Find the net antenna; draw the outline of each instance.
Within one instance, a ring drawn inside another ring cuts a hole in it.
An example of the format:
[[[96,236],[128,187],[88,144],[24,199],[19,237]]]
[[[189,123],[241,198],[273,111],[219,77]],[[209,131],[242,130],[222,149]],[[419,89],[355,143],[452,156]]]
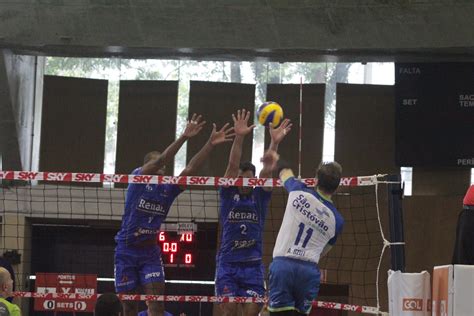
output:
[[[301,76],[300,79],[300,83],[299,104],[299,131],[298,158],[298,178],[301,179],[301,175],[302,153],[302,112],[303,104],[302,100],[303,90],[303,80]]]

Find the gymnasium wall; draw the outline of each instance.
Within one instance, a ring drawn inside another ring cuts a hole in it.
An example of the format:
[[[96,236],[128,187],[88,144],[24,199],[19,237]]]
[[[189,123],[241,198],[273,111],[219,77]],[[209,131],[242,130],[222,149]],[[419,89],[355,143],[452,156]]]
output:
[[[102,173],[103,169],[105,145],[105,136],[108,81],[103,80],[53,76],[45,76],[44,81],[42,119],[41,124],[40,171],[75,172],[89,172]]]
[[[175,139],[176,129],[177,106],[178,92],[178,81],[171,81],[132,80],[130,81],[120,81],[119,110],[117,137],[117,144],[115,173],[122,174],[130,174],[134,169],[143,165],[143,158],[148,152],[155,151],[163,152]],[[174,158],[170,163],[166,165],[166,175],[173,175],[174,167]]]

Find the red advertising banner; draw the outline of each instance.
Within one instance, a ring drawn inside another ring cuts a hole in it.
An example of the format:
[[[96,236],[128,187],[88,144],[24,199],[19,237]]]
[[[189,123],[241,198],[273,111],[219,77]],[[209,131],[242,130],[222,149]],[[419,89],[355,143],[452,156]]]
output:
[[[89,274],[47,273],[37,273],[35,285],[37,293],[45,294],[49,293],[66,294],[70,294],[93,295],[97,294],[97,275]],[[54,311],[77,312],[94,312],[95,299],[73,299],[57,298],[53,299],[47,298],[36,298],[34,302],[34,311]]]

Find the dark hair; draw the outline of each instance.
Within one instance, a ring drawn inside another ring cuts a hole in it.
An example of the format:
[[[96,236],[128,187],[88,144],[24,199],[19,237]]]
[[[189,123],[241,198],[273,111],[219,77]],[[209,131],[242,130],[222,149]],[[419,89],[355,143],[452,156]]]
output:
[[[242,162],[239,167],[239,169],[243,172],[248,171],[248,170],[252,171],[254,176],[255,176],[256,172],[256,167],[249,161],[245,162]]]
[[[316,172],[316,178],[318,181],[317,185],[320,189],[326,193],[330,194],[334,193],[337,189],[339,185],[341,177],[342,172],[342,168],[340,164],[336,162],[330,162],[324,163],[323,161],[319,166]]]
[[[148,162],[161,154],[159,151],[152,151],[148,153],[144,156],[144,164],[146,164]]]
[[[94,316],[119,316],[122,312],[122,305],[117,295],[113,293],[104,293],[97,299],[94,311]]]

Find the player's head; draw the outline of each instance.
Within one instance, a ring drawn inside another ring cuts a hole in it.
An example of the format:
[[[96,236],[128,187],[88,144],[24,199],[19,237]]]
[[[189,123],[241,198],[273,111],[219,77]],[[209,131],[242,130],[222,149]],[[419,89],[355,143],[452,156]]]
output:
[[[97,300],[94,311],[94,316],[122,316],[122,305],[119,299],[116,294],[112,293],[103,293]]]
[[[150,161],[158,158],[161,154],[159,151],[152,151],[148,153],[147,153],[144,158],[144,164],[145,164]],[[156,173],[158,175],[164,175],[166,170],[166,166],[161,167]]]
[[[465,209],[470,209],[474,210],[474,185],[471,185],[468,189],[465,196],[463,200],[463,205]]]
[[[10,297],[12,296],[13,288],[13,281],[11,276],[8,270],[2,267],[0,267],[0,287],[1,297]]]
[[[322,191],[327,194],[333,194],[337,189],[339,185],[341,177],[342,172],[342,168],[340,164],[336,162],[322,162],[319,166],[316,172],[317,187]]]
[[[247,178],[251,178],[255,177],[256,169],[254,165],[250,162],[248,161],[246,162],[242,162],[239,167],[239,171],[238,176],[240,177]],[[239,192],[242,194],[247,194],[251,192],[252,191],[252,187],[239,187]]]

